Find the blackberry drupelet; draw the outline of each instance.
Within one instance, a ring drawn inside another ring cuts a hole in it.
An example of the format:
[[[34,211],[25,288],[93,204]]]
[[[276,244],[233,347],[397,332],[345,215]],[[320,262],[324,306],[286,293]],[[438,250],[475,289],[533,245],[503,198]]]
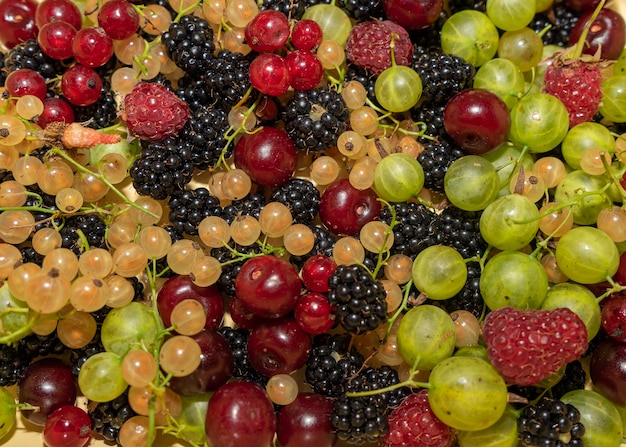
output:
[[[550,390],[552,397],[560,399],[564,394],[574,390],[584,389],[587,382],[587,375],[580,361],[576,360],[567,364],[562,377]]]
[[[443,122],[443,115],[446,104],[436,104],[426,101],[410,110],[412,120],[416,123],[423,123],[425,127],[425,131],[424,134],[429,137],[438,138],[444,138],[448,136]],[[420,142],[424,142],[427,138],[420,138]]]
[[[470,9],[479,11],[485,13],[486,11],[486,0],[449,0],[448,5],[452,14],[462,10]]]
[[[60,74],[64,72],[66,68],[62,62],[51,58],[44,53],[36,39],[30,39],[18,44],[7,52],[4,57],[4,67],[5,75],[19,69],[30,69],[36,71],[42,75],[47,82],[54,79]]]
[[[458,251],[464,259],[475,257],[479,257],[483,255],[488,246],[487,242],[483,238],[480,231],[480,212],[475,212],[465,211],[452,205],[448,205],[441,213],[439,217],[443,225],[442,230],[445,236],[445,244],[452,247]]]
[[[235,257],[231,250],[225,247],[220,248],[213,248],[211,251],[211,256],[215,257],[222,265],[222,272],[217,282],[218,287],[226,296],[231,298],[235,297],[235,292],[234,281],[242,266],[246,259],[224,265],[224,263],[232,261]],[[230,245],[230,247],[240,253],[247,254],[260,254],[262,251],[256,244],[254,245],[244,247],[237,244]]]
[[[33,263],[41,266],[44,258],[44,256],[33,249],[32,245],[23,245],[19,248],[22,255],[22,263]]]
[[[352,265],[340,265],[328,280],[329,286],[328,301],[335,309],[335,319],[348,332],[358,334],[373,330],[386,321],[387,308],[385,291],[382,283],[373,279],[368,271],[361,265],[356,264]]]
[[[450,299],[434,302],[430,304],[440,305],[449,313],[458,310],[464,310],[469,312],[480,319],[485,309],[485,305],[484,300],[480,291],[480,284],[481,270],[478,262],[469,262],[467,265],[467,280],[462,290]]]
[[[88,248],[107,248],[106,239],[106,234],[107,226],[103,219],[97,214],[86,214],[82,215],[76,215],[67,217],[63,226],[60,231],[62,238],[62,247],[70,249],[78,256]],[[83,242],[83,238],[87,241],[88,247],[84,246]]]
[[[398,223],[393,229],[394,235],[394,243],[390,250],[392,254],[403,254],[413,258],[424,249],[432,245],[442,243],[442,224],[437,214],[431,211],[421,203],[414,202],[393,203]],[[388,207],[383,207],[381,211],[381,221],[391,225],[392,215]]]
[[[0,87],[4,87],[7,74],[5,70],[5,61],[4,63],[5,53],[1,51],[0,52]]]
[[[291,212],[294,222],[308,225],[314,220],[317,215],[319,207],[319,202],[321,195],[316,186],[310,180],[299,178],[292,178],[284,184],[276,189],[272,194],[270,200],[282,203],[288,207]]]
[[[349,16],[357,20],[356,21],[377,19],[384,20],[386,17],[382,5],[382,0],[340,0],[337,5],[342,9],[347,12]]]
[[[75,116],[75,121],[80,122],[84,122],[87,127],[98,129],[106,128],[112,126],[118,120],[118,106],[114,93],[111,88],[110,83],[106,82],[103,85],[102,92],[98,100],[92,105],[84,107],[74,106]]]
[[[452,162],[466,154],[448,137],[439,137],[434,140],[424,138],[420,139],[424,147],[424,149],[417,158],[423,169],[425,177],[424,186],[436,192],[444,192],[444,178],[448,168]]]
[[[332,334],[325,333],[314,337],[313,346],[307,360],[305,371],[305,379],[315,393],[330,397],[335,397],[344,393],[349,379],[357,374],[364,364],[364,358],[351,344],[352,337],[348,333]]]
[[[281,12],[291,19],[300,19],[304,13],[308,3],[303,0],[260,0],[258,2],[260,10],[273,10]]]
[[[360,82],[364,87],[367,93],[367,98],[375,105],[379,106],[375,93],[375,82],[377,77],[366,69],[346,61],[347,67],[344,77],[344,83],[354,80]]]
[[[551,26],[542,37],[543,45],[556,45],[562,47],[569,47],[569,37],[581,14],[581,13],[573,10],[568,7],[562,2],[557,1],[553,5],[552,9],[548,11],[536,14],[528,27],[539,33],[548,26]]]
[[[292,99],[288,101],[284,115],[285,129],[294,142],[297,148],[302,150],[319,152],[336,145],[338,136],[346,130],[349,117],[349,112],[341,95],[335,90],[327,88],[317,88],[305,91],[296,91]]]
[[[251,193],[241,199],[232,201],[229,205],[224,207],[222,216],[225,221],[230,224],[239,216],[251,216],[258,220],[261,211],[265,205],[265,197],[259,193]]]
[[[233,354],[234,364],[233,377],[252,382],[257,384],[262,387],[266,386],[268,379],[259,373],[250,365],[248,360],[247,345],[248,339],[250,334],[249,330],[242,328],[234,328],[223,326],[217,331],[227,340]]]
[[[394,407],[399,405],[408,392],[405,387],[370,396],[349,397],[344,394],[336,399],[333,404],[333,412],[331,416],[331,424],[336,431],[339,439],[351,444],[362,444],[368,442],[376,442],[388,432],[388,417]],[[349,381],[347,390],[351,392],[367,391],[381,389],[399,383],[397,372],[387,365],[377,368],[368,368]]]
[[[473,66],[460,57],[444,53],[439,49],[414,45],[414,51],[413,60],[411,64],[412,68],[418,73],[422,81],[424,87],[421,98],[426,101],[439,105],[447,103],[449,99],[461,91],[471,86],[472,81],[475,74],[475,70]]]
[[[50,334],[44,335],[31,334],[19,340],[17,345],[17,349],[24,353],[32,359],[42,356],[53,355],[60,355],[69,349],[61,342],[56,333],[56,330]]]
[[[215,57],[209,61],[207,71],[205,75],[206,84],[211,91],[213,95],[220,103],[221,108],[227,112],[236,104],[241,101],[251,85],[249,77],[249,67],[251,62],[250,58],[238,52],[232,52],[228,50],[221,50]]]
[[[192,156],[192,151],[189,143],[178,138],[170,137],[162,141],[152,142],[145,140],[141,141],[141,152],[134,162],[129,171],[133,186],[138,194],[151,197],[157,200],[165,199],[175,191],[181,191],[193,179],[194,167]]]
[[[170,197],[168,202],[170,207],[169,218],[170,222],[178,232],[194,236],[198,234],[198,225],[205,217],[222,215],[222,209],[218,198],[210,194],[208,189],[201,187],[196,189],[188,189],[181,191],[175,191]]]
[[[218,100],[209,89],[207,85],[207,82],[204,77],[191,76],[186,72],[178,81],[175,93],[178,97],[187,103],[192,113],[207,106],[216,104]]]
[[[88,405],[88,413],[92,420],[93,430],[101,435],[107,443],[119,444],[119,431],[123,423],[128,419],[136,415],[128,402],[128,389],[122,394],[113,400],[108,402],[98,403],[90,401]]]
[[[193,14],[183,15],[179,22],[172,22],[168,30],[162,34],[162,41],[164,44],[168,55],[178,67],[191,75],[200,77],[207,72],[209,64],[209,60],[214,57],[215,47],[213,39],[213,30],[207,21]]]
[[[219,108],[211,106],[200,106],[190,117],[186,124],[180,131],[177,137],[190,145],[192,156],[192,161],[195,167],[202,170],[214,167],[218,161],[227,142],[224,135],[229,126],[227,112]],[[233,144],[227,150],[224,156],[225,160],[232,154]]]
[[[585,430],[584,426],[580,421],[580,412],[572,405],[563,403],[562,401],[544,396],[534,405],[529,406],[524,409],[518,419],[518,437],[522,446],[563,447],[583,447],[582,437]]]

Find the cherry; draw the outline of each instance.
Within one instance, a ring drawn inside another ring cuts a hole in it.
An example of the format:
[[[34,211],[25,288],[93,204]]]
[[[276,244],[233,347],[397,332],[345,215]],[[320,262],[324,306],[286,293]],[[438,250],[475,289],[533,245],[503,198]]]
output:
[[[564,0],[563,3],[569,8],[579,12],[596,9],[601,0]]]
[[[443,9],[443,0],[383,0],[382,4],[387,17],[391,20],[402,26],[408,30],[415,30],[425,28],[434,23],[439,17]]]
[[[292,29],[291,36],[291,42],[295,49],[303,51],[316,51],[323,39],[323,32],[320,26],[316,21],[309,19],[304,19],[299,21],[296,21]]]
[[[281,408],[278,414],[277,425],[277,436],[281,446],[286,447],[332,447],[336,439],[331,423],[331,415],[333,411],[333,404],[330,399],[322,395],[308,392],[310,393],[299,393],[294,402]]]
[[[583,54],[594,55],[599,49],[601,59],[615,60],[619,57],[626,43],[626,24],[623,17],[617,12],[611,9],[602,8],[590,27],[585,42],[583,49]],[[595,10],[589,10],[578,19],[575,26],[570,33],[569,44],[574,45],[578,42],[583,30],[587,25]]]
[[[596,390],[610,400],[620,406],[626,406],[626,344],[610,339],[601,342],[595,349],[591,355],[591,359],[589,365],[590,377]]]
[[[35,20],[35,15],[37,7],[37,3],[32,0],[0,0],[0,42],[10,50],[18,44],[27,40],[37,38],[38,29]]]
[[[444,111],[443,118],[445,130],[465,152],[472,154],[483,154],[494,150],[506,140],[510,126],[510,116],[507,106],[498,96],[491,92],[483,89],[466,89],[453,96],[447,104]]]
[[[618,269],[616,273],[613,278],[615,281],[621,285],[626,285],[626,252],[623,252],[620,257]],[[626,176],[626,174],[623,175]]]
[[[37,123],[41,128],[45,128],[50,122],[58,122],[73,123],[75,118],[74,110],[68,102],[61,98],[57,97],[50,97],[43,100],[44,109],[37,119]]]
[[[62,76],[61,83],[61,90],[66,99],[72,104],[78,106],[88,106],[95,103],[99,98],[102,92],[102,80],[96,71],[91,68],[78,64],[67,69]]]
[[[288,316],[281,318],[264,321],[251,331],[248,340],[248,358],[251,366],[258,372],[267,377],[279,374],[290,374],[305,365],[311,348],[311,338],[298,324],[293,317]]]
[[[309,257],[303,264],[301,271],[301,276],[305,287],[310,291],[323,293],[329,291],[328,280],[330,276],[334,273],[337,268],[336,262],[331,258],[320,254]]]
[[[112,0],[102,5],[98,14],[98,23],[111,38],[117,40],[123,40],[132,36],[137,30],[139,26],[140,18],[138,13],[131,3],[126,0]]]
[[[192,299],[201,303],[206,314],[205,330],[210,331],[217,330],[222,322],[224,311],[224,307],[223,298],[217,285],[206,287],[201,287],[194,284],[188,275],[178,275],[167,279],[160,290],[157,296],[157,308],[165,326],[167,327],[171,326],[171,314],[175,306],[185,299]]]
[[[27,95],[32,95],[37,97],[42,100],[46,97],[47,89],[46,82],[42,75],[35,71],[30,69],[20,69],[12,72],[8,75],[5,81],[5,88],[11,97],[21,97]]]
[[[91,419],[87,413],[82,409],[72,405],[66,405],[57,409],[50,414],[45,422],[42,434],[44,442],[48,447],[84,447],[89,441],[91,437]]]
[[[207,444],[214,446],[245,447],[252,446],[270,446],[276,431],[276,417],[272,403],[263,389],[254,383],[245,381],[235,381],[223,385],[214,393],[209,401],[206,413],[205,428]]]
[[[242,302],[235,297],[229,302],[229,310],[230,316],[236,325],[246,329],[251,330],[263,321],[265,319],[246,308]]]
[[[35,20],[37,27],[42,28],[45,24],[55,22],[65,22],[71,25],[76,30],[80,29],[82,25],[82,15],[77,5],[70,0],[43,0],[37,6],[35,14]]]
[[[246,26],[244,31],[246,42],[254,51],[261,52],[271,52],[283,48],[289,37],[290,33],[290,28],[289,21],[286,15],[281,12],[271,9],[267,9],[259,12]]]
[[[247,260],[241,268],[234,281],[236,296],[247,309],[264,318],[276,318],[284,316],[293,310],[302,289],[302,283],[294,266],[287,261],[272,255],[262,255]]]
[[[86,27],[81,29],[77,32],[72,44],[72,49],[74,56],[78,63],[91,68],[103,66],[110,60],[114,52],[113,42],[111,38],[101,27]]]
[[[266,126],[259,131],[251,134],[245,134],[237,143],[234,150],[234,157],[235,165],[245,171],[256,184],[275,187],[283,185],[293,176],[297,163],[297,150],[292,140],[284,130]]]
[[[77,388],[71,368],[58,358],[48,357],[34,361],[27,367],[22,378],[18,384],[18,399],[20,403],[27,403],[34,406],[39,407],[39,411],[27,410],[22,410],[22,415],[30,422],[36,425],[44,425],[48,416],[55,410],[65,405],[74,405],[77,395]]]
[[[606,333],[612,338],[620,342],[626,342],[626,296],[622,295],[613,295],[604,301],[601,312],[601,324]]]
[[[334,309],[330,304],[325,296],[319,293],[313,292],[304,295],[299,298],[294,311],[294,318],[302,329],[309,334],[320,334],[324,333],[332,328],[334,324]]]
[[[381,207],[377,194],[370,188],[360,190],[353,187],[350,183],[349,179],[344,178],[333,181],[323,192],[320,201],[319,214],[321,219],[325,226],[335,233],[345,235],[352,236],[357,235],[363,226],[367,223],[379,218]]]
[[[271,53],[262,53],[255,58],[251,63],[249,69],[249,78],[251,83],[256,89],[265,94],[272,96],[279,96],[287,92],[291,82],[289,70],[283,58],[277,54]]]
[[[210,392],[216,390],[228,381],[232,375],[234,367],[233,355],[227,340],[219,333],[215,331],[203,331],[191,337],[197,342],[201,349],[201,362],[197,369],[192,373],[186,376],[180,377],[173,377],[170,381],[171,388],[177,393],[183,396],[191,396],[199,394],[205,394]]]
[[[72,25],[67,22],[61,21],[54,21],[45,24],[40,28],[37,39],[42,51],[51,58],[57,60],[63,60],[73,57],[72,43],[76,34],[76,30]]]
[[[318,57],[313,53],[308,51],[297,50],[289,53],[285,57],[285,62],[290,73],[292,87],[297,90],[309,90],[316,87],[320,82],[323,76],[324,72],[322,63]]]

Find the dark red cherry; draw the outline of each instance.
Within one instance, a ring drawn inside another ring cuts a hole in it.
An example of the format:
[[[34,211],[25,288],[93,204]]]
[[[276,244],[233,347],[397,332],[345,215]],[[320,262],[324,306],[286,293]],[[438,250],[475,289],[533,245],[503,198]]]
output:
[[[294,310],[294,318],[302,329],[309,334],[320,334],[324,333],[332,328],[335,322],[334,315],[334,309],[327,300],[326,296],[315,292],[310,292],[300,297]]]
[[[622,407],[626,405],[626,344],[610,339],[601,342],[592,352],[589,366],[590,376],[593,382],[594,389],[614,403]]]
[[[45,423],[42,433],[43,441],[47,447],[85,447],[91,438],[91,429],[92,423],[91,419],[86,411],[73,405],[66,405],[57,409],[49,415]]]
[[[282,447],[333,447],[336,437],[331,422],[331,416],[333,412],[333,404],[331,399],[316,393],[300,393],[292,403],[280,409],[278,414],[277,437]]]
[[[626,296],[622,295],[613,295],[603,301],[603,304],[601,312],[601,324],[605,332],[614,339],[621,342],[626,342]]]
[[[381,205],[375,192],[370,188],[362,190],[354,188],[350,183],[349,179],[337,179],[327,187],[322,194],[320,201],[319,214],[324,225],[336,234],[352,236],[356,235],[366,223],[378,219],[381,209]]]
[[[323,293],[329,291],[328,278],[334,273],[337,268],[337,264],[332,258],[319,254],[309,257],[303,264],[301,271],[301,277],[306,288],[310,291]]]
[[[597,7],[601,0],[563,0],[563,3],[568,7],[576,11],[581,12],[595,9]]]
[[[599,49],[601,59],[616,60],[624,49],[626,42],[626,23],[621,15],[612,9],[602,8],[589,28],[583,49],[583,54],[594,55]],[[594,13],[594,10],[589,10],[580,17],[575,26],[570,33],[569,44],[574,45],[578,42],[583,30],[586,26]]]
[[[415,30],[425,28],[431,25],[438,19],[443,8],[443,0],[383,0],[382,4],[386,14],[389,19],[409,30]]]

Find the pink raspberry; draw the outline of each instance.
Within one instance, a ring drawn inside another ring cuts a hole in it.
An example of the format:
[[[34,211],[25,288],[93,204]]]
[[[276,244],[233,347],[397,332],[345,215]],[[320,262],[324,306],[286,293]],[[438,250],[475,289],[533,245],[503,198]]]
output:
[[[550,376],[563,366],[579,358],[587,349],[588,339],[586,326],[576,313],[567,308],[560,308],[552,310],[521,310],[510,307],[504,307],[489,313],[485,319],[483,330],[483,338],[487,345],[487,353],[493,365],[502,375],[508,383],[525,386],[533,385]]]
[[[397,65],[409,66],[413,56],[413,47],[408,32],[401,26],[390,20],[371,20],[358,23],[352,29],[345,46],[346,57],[355,64],[368,70],[377,76],[392,65],[391,52],[391,43],[393,35],[395,61]]]
[[[160,141],[179,132],[184,126],[189,118],[189,112],[188,105],[162,84],[143,82],[136,85],[131,92],[125,96],[123,105],[122,116],[130,132],[136,137],[150,141]]]
[[[382,440],[382,447],[448,447],[452,444],[455,434],[453,429],[445,424],[435,416],[428,402],[428,393],[426,389],[422,390],[405,398],[401,404],[391,412],[388,418],[389,430]]]

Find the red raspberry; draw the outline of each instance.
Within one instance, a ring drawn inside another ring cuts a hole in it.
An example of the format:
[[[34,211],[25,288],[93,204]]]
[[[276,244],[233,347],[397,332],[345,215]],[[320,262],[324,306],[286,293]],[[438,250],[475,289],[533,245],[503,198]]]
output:
[[[586,326],[576,313],[567,308],[560,308],[552,310],[521,310],[510,307],[504,307],[489,313],[485,319],[483,330],[483,338],[487,345],[487,351],[493,365],[510,384],[526,386],[533,385],[550,376],[563,366],[579,358],[587,350],[588,343]]]
[[[389,430],[382,440],[382,447],[450,447],[454,438],[454,430],[435,416],[428,402],[428,393],[425,388],[418,392],[407,396],[399,406],[392,411],[388,418]]]
[[[122,116],[130,132],[136,137],[150,141],[160,141],[179,132],[183,127],[189,118],[189,110],[186,103],[161,84],[143,82],[136,85],[131,92],[125,96],[123,105]]]
[[[413,47],[408,32],[401,26],[390,20],[371,20],[358,23],[352,29],[345,46],[345,53],[347,58],[357,65],[367,69],[377,76],[392,65],[391,52],[391,43],[393,35],[395,61],[397,65],[409,66],[412,60],[413,52]]]

